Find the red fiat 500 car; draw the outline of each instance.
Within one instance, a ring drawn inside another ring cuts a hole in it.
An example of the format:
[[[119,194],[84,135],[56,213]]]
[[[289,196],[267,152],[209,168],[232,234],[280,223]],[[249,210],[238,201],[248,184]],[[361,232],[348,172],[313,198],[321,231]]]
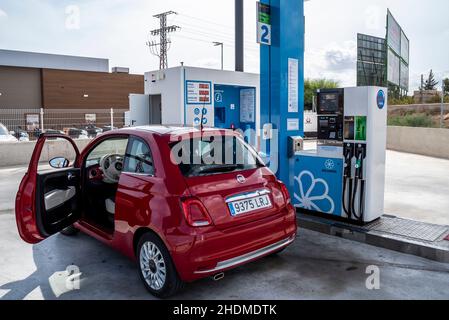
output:
[[[21,183],[16,199],[16,218],[20,236],[28,243],[35,244],[61,231],[66,234],[80,230],[136,260],[142,280],[148,290],[157,297],[168,297],[179,290],[183,283],[210,276],[220,277],[227,270],[282,250],[295,240],[297,229],[295,213],[287,189],[262,162],[256,152],[235,132],[226,130],[165,127],[161,126],[126,129],[106,133],[93,140],[81,154],[72,140],[66,135],[42,135],[37,142],[28,170]],[[50,160],[51,170],[40,170],[39,161],[45,141],[50,138],[67,139],[76,153],[76,161],[69,167],[69,160],[62,157]]]

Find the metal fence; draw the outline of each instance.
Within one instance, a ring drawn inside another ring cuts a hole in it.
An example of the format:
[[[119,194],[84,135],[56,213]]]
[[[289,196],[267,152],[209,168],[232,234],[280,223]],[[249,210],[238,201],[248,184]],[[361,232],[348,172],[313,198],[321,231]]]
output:
[[[61,132],[76,138],[80,136],[88,135],[88,137],[94,137],[99,133],[109,131],[113,129],[125,127],[125,113],[129,110],[123,109],[38,109],[34,108],[30,109],[21,108],[9,109],[0,108],[0,124],[2,124],[19,139],[21,135],[26,132],[31,140],[36,139],[40,133],[47,132]]]

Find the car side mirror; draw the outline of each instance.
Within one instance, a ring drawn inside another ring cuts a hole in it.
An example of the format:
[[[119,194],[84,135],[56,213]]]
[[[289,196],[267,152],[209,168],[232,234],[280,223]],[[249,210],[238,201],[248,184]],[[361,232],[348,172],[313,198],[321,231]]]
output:
[[[14,131],[10,131],[9,134],[14,136],[15,134],[15,132]]]
[[[70,161],[67,159],[63,157],[58,157],[50,160],[49,163],[51,167],[57,169],[61,169],[69,167]]]

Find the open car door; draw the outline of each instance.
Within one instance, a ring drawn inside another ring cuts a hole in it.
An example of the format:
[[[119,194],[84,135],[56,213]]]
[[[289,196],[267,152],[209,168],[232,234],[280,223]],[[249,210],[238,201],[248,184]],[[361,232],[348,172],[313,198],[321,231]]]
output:
[[[64,164],[61,169],[55,169],[44,172],[38,172],[39,162],[42,150],[47,139],[52,138],[64,139],[68,141],[75,151],[76,157],[74,164],[76,166],[80,153],[75,143],[70,137],[63,135],[44,135],[39,137],[34,150],[28,170],[21,182],[16,198],[15,210],[18,229],[21,238],[28,243],[35,244],[64,229],[79,220],[81,213],[79,201],[80,189],[80,168],[72,167],[68,167],[68,163]]]

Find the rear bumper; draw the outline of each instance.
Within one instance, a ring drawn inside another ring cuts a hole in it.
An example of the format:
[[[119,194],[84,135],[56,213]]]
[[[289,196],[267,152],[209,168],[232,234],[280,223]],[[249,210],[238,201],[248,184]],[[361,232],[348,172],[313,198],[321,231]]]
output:
[[[195,274],[210,274],[217,273],[224,270],[232,268],[245,263],[267,255],[275,252],[287,246],[292,243],[295,239],[295,235],[293,235],[288,238],[280,241],[276,243],[270,245],[237,257],[222,261],[218,262],[216,267],[212,269],[199,271],[195,271]]]
[[[211,228],[204,230],[196,229],[194,234],[183,234],[184,241],[174,246],[170,244],[170,247],[174,249],[171,253],[179,275],[183,281],[189,282],[231,269],[258,259],[285,248],[295,240],[297,231],[296,214],[293,206],[287,206],[276,215],[260,220],[230,229],[222,230]],[[179,239],[179,232],[175,237]],[[170,242],[170,236],[166,240]]]

